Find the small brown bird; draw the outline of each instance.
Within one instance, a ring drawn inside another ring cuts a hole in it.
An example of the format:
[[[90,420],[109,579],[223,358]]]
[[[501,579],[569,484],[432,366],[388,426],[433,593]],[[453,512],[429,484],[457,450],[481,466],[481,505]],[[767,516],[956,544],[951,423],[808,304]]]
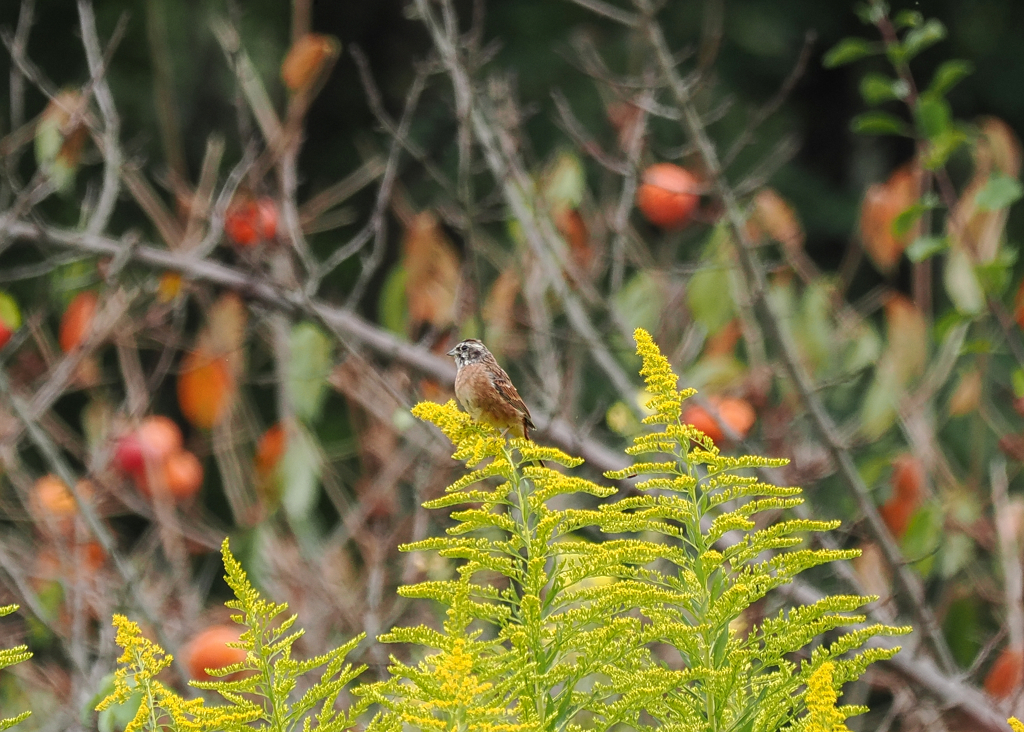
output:
[[[506,373],[483,343],[475,339],[466,339],[447,353],[454,358],[457,368],[455,383],[455,394],[459,401],[474,420],[493,426],[501,430],[508,430],[513,436],[528,439],[530,429],[536,429],[528,409]]]

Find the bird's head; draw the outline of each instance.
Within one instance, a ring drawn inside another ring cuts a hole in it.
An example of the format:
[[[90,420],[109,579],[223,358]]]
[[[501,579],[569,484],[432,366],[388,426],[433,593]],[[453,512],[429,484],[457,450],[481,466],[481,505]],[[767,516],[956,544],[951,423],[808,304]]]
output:
[[[461,368],[466,365],[479,362],[483,360],[490,355],[488,350],[481,341],[474,339],[466,339],[456,345],[446,354],[453,357],[458,368]]]

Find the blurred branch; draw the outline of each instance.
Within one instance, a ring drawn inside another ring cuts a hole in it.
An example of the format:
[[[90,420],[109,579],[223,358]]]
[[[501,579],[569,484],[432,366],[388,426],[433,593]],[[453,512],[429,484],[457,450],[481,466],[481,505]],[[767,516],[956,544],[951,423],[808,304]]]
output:
[[[280,289],[263,278],[219,263],[148,245],[139,245],[131,248],[128,256],[131,261],[161,270],[180,272],[184,276],[229,288],[246,297],[258,299],[268,305],[289,312],[297,311],[322,320],[342,335],[364,345],[381,357],[398,361],[443,383],[453,383],[456,370],[451,360],[434,354],[424,347],[410,343],[342,308],[307,298],[302,293]],[[102,256],[113,256],[124,253],[124,245],[115,239],[79,232],[12,221],[0,233],[13,237]],[[603,471],[620,469],[627,464],[623,455],[592,438],[578,433],[570,423],[561,419],[552,419],[545,424],[541,414],[537,413],[539,432],[563,449],[582,457],[596,469]]]

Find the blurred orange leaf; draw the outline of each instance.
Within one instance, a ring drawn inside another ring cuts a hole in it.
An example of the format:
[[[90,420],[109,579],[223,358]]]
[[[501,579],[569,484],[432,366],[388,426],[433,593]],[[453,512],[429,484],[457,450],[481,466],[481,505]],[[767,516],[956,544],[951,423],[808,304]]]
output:
[[[409,328],[414,332],[425,323],[439,330],[454,324],[456,302],[460,280],[460,261],[455,249],[444,234],[436,217],[428,210],[416,215],[409,224],[403,240],[404,266],[406,273],[405,287],[410,319]]]
[[[892,273],[912,238],[912,232],[899,238],[893,234],[893,223],[898,215],[917,202],[920,188],[920,170],[913,161],[898,168],[885,183],[875,184],[868,188],[861,206],[860,229],[864,249],[876,267],[884,274]]]
[[[995,259],[1003,236],[1008,214],[1007,208],[991,210],[977,206],[976,197],[987,185],[994,172],[1016,179],[1020,173],[1022,153],[1021,143],[1014,132],[1003,120],[993,117],[984,117],[979,124],[980,134],[974,148],[975,172],[953,209],[949,222],[949,233],[952,244],[971,252],[973,260],[978,263],[987,263]]]
[[[196,350],[187,354],[182,362],[177,384],[178,401],[182,413],[194,426],[204,429],[210,429],[227,415],[236,393],[235,378],[226,356],[215,356],[204,350]]]
[[[753,211],[748,223],[748,230],[752,238],[757,240],[765,236],[784,245],[790,251],[804,248],[805,234],[801,223],[796,213],[790,204],[772,188],[763,188],[756,195],[753,202]]]

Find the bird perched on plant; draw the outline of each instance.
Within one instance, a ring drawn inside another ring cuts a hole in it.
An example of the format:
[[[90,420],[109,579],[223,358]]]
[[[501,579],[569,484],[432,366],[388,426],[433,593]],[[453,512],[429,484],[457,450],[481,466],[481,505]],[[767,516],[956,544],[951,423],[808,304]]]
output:
[[[452,356],[456,363],[455,394],[461,404],[475,421],[493,426],[514,436],[529,439],[529,429],[535,429],[529,410],[506,373],[480,340],[468,339],[457,344],[447,355]]]

